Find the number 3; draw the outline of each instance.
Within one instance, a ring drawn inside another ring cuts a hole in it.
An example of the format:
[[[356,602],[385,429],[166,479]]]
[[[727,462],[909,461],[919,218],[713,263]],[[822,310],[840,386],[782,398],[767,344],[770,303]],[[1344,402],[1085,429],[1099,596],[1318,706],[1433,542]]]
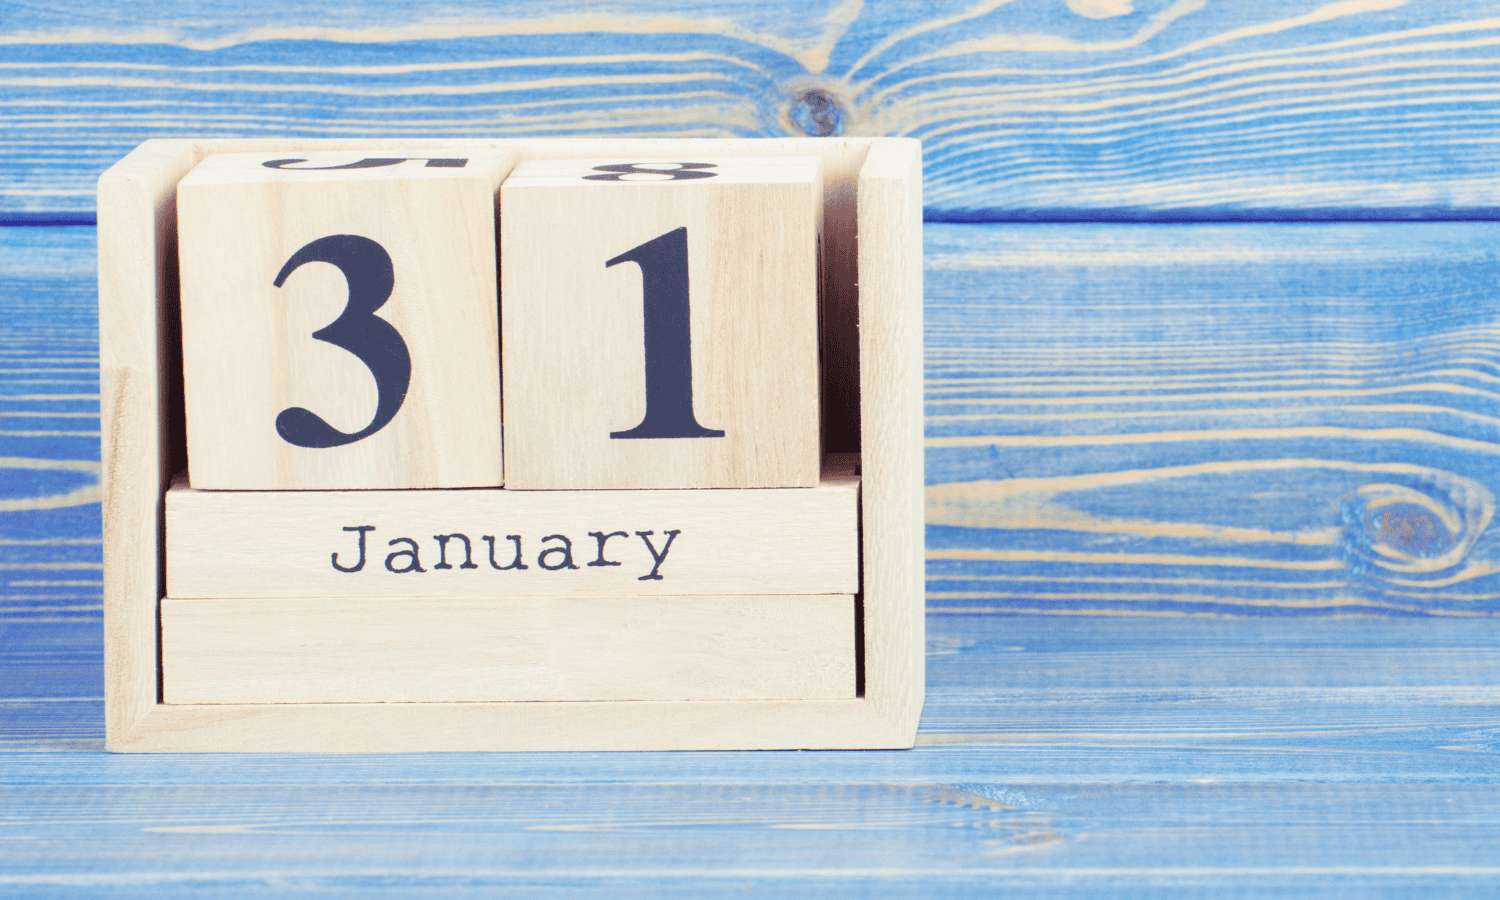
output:
[[[296,269],[308,262],[325,262],[336,266],[347,280],[348,296],[344,310],[331,324],[312,334],[313,338],[349,351],[369,369],[377,385],[377,407],[373,420],[363,429],[352,434],[338,431],[312,411],[299,407],[286,408],[276,417],[276,431],[287,443],[306,448],[331,448],[356,442],[377,432],[394,418],[404,401],[410,383],[411,361],[407,346],[397,329],[373,314],[387,302],[394,287],[393,262],[384,248],[372,239],[354,235],[330,235],[305,244],[288,259],[273,282],[278,289]]]

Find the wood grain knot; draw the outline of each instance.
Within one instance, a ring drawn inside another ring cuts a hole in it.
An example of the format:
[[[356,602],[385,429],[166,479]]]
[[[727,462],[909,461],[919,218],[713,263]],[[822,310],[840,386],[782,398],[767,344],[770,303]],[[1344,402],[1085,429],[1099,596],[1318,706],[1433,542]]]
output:
[[[1390,483],[1367,484],[1344,496],[1341,501],[1343,533],[1340,543],[1347,561],[1355,571],[1372,572],[1379,570],[1407,575],[1436,575],[1450,571],[1461,564],[1493,517],[1494,496],[1480,484],[1449,474],[1439,483],[1398,484]]]
[[[823,88],[810,88],[797,91],[793,96],[787,110],[787,115],[792,126],[806,136],[821,137],[841,136],[844,132],[845,122],[844,106],[836,96]]]
[[[1443,523],[1427,510],[1411,504],[1398,503],[1381,512],[1374,519],[1374,528],[1382,542],[1399,548],[1412,555],[1419,557],[1430,557],[1446,551],[1452,544],[1452,536]]]

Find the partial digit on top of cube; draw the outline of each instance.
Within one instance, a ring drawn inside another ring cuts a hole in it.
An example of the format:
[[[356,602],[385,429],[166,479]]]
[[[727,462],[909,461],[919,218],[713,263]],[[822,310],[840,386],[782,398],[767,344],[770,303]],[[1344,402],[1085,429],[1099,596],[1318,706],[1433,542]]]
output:
[[[823,199],[821,162],[817,157],[693,158],[666,160],[530,160],[519,164],[501,187],[502,313],[507,487],[520,489],[790,487],[817,485],[820,471],[818,271]]]
[[[437,151],[242,153],[209,156],[181,180],[177,192],[186,418],[190,481],[198,489],[328,489],[498,486],[502,483],[495,215],[496,191],[512,162],[508,153]]]

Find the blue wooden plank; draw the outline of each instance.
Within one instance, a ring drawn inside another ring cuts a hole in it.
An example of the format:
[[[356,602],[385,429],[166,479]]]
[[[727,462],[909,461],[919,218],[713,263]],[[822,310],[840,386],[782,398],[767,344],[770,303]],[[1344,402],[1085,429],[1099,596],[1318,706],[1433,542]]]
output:
[[[165,896],[240,896],[255,889],[278,895],[482,896],[508,886],[624,897],[720,893],[754,896],[887,896],[896,891],[931,896],[967,896],[1007,889],[1043,896],[1481,896],[1500,882],[1492,851],[1500,834],[1500,790],[1492,785],[1012,785],[1001,779],[957,784],[905,785],[574,785],[330,786],[297,790],[239,785],[200,788],[133,786],[72,791],[48,785],[0,788],[7,815],[0,822],[0,887],[10,896],[92,896],[122,890]]]
[[[102,590],[99,491],[98,349],[93,228],[0,228],[0,451],[0,627],[11,621],[98,621]]]
[[[143,138],[165,136],[411,136],[586,135],[770,136],[790,133],[909,135],[925,141],[929,212],[940,218],[1493,216],[1500,212],[1499,143],[1500,22],[1487,0],[1273,0],[1252,4],[1199,0],[1004,0],[882,4],[843,0],[790,3],[658,0],[468,4],[461,12],[398,0],[256,4],[165,2],[120,13],[116,4],[91,0],[64,6],[8,4],[0,21],[0,120],[8,139],[0,152],[0,212],[27,222],[90,215],[97,174]]]
[[[1500,607],[1500,538],[1492,526],[1500,434],[1497,400],[1500,224],[941,225],[926,229],[928,608],[1072,614],[1086,612],[1278,615],[1341,614],[1489,616]]]

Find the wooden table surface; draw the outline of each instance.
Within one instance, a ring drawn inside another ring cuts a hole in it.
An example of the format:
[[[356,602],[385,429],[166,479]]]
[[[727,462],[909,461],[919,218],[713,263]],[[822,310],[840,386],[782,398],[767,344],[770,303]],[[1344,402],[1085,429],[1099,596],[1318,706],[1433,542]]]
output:
[[[90,1],[76,6],[0,3],[0,532],[0,896],[773,896],[1494,896],[1500,888],[1500,545],[1493,523],[1500,447],[1500,22],[1491,3],[1429,0],[1011,0],[899,3],[559,2],[427,9],[403,2],[116,6]],[[401,756],[112,756],[103,747],[93,182],[104,166],[152,136],[596,135],[894,134],[923,138],[926,174],[928,689],[917,749],[900,752],[469,754]]]

